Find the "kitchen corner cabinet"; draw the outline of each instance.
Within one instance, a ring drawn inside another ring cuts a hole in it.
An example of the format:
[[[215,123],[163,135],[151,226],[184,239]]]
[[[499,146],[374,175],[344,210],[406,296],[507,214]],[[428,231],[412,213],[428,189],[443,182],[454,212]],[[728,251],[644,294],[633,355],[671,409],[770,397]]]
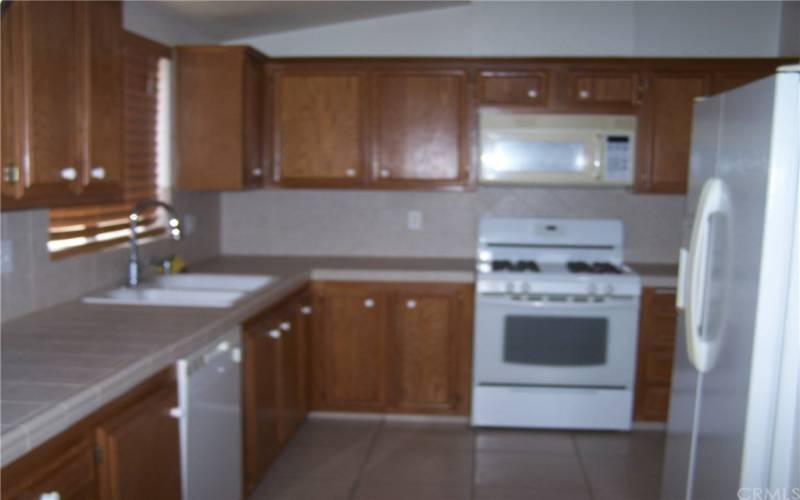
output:
[[[61,500],[138,500],[144,498],[157,498],[161,500],[181,500],[178,420],[170,416],[170,409],[177,405],[177,393],[173,369],[168,368],[116,399],[2,469],[2,499],[7,500],[39,499],[44,493],[58,493]]]
[[[471,310],[472,290],[470,285],[422,283],[353,283],[323,282],[315,284],[315,306],[318,321],[314,324],[311,355],[312,379],[312,408],[317,410],[447,414],[468,414],[471,353]]]
[[[675,305],[675,288],[644,288],[641,302],[634,410],[634,421],[666,421],[668,412],[677,316]]]
[[[179,168],[177,177],[179,188],[186,190],[236,190],[262,186],[267,171],[265,105],[266,84],[263,67],[267,57],[251,48],[242,46],[178,46],[177,51],[177,121]]]
[[[122,17],[120,2],[14,2],[4,8],[2,14],[2,203],[4,209],[56,206],[116,200],[122,196]]]
[[[307,410],[307,380],[305,374],[307,367],[307,330],[310,326],[311,312],[310,298],[305,294],[300,294],[281,304],[271,307],[244,323],[243,334],[243,388],[244,489],[247,494],[253,490],[277,455],[303,421]]]

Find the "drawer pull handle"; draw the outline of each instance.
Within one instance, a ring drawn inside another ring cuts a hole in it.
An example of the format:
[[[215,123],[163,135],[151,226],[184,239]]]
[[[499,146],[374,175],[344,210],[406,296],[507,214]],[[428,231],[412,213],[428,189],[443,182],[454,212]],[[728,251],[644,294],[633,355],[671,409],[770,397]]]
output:
[[[60,492],[54,491],[50,492],[44,493],[39,496],[39,500],[61,500]]]
[[[411,299],[406,302],[406,307],[409,309],[414,309],[417,307],[417,303],[416,300]]]
[[[346,170],[346,176],[349,177],[355,177],[356,175],[356,169],[350,168]]]
[[[69,166],[70,167],[65,167],[60,170],[60,176],[63,180],[72,181],[77,180],[77,172],[76,168]]]
[[[303,306],[301,309],[301,313],[304,315],[311,315],[312,311],[312,310],[311,306]]]
[[[589,98],[590,96],[590,92],[587,90],[580,90],[578,94],[579,98],[584,100]]]
[[[527,96],[530,98],[534,99],[538,97],[538,91],[535,89],[529,89],[527,92]]]
[[[364,306],[367,308],[373,308],[375,304],[374,300],[370,298],[369,298],[364,301]]]
[[[104,167],[100,166],[96,166],[90,169],[90,176],[94,179],[98,180],[102,180],[105,179],[106,175],[106,171]]]
[[[288,322],[281,322],[279,326],[280,329],[287,332],[290,331],[291,327],[291,324]]]
[[[383,178],[389,178],[391,174],[390,170],[383,168],[385,169],[381,169],[380,173],[380,177]]]
[[[277,329],[272,329],[265,333],[271,338],[274,339],[280,339],[281,335],[281,331]]]

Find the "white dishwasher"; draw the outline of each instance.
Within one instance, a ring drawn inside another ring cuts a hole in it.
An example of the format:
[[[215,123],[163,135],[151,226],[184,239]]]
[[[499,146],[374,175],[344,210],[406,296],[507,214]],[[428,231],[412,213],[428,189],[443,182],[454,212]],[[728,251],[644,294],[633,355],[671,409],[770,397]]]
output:
[[[175,416],[180,420],[180,439],[182,496],[184,500],[241,500],[242,491],[241,344],[241,334],[238,328],[190,356],[177,361],[178,395],[179,407]]]

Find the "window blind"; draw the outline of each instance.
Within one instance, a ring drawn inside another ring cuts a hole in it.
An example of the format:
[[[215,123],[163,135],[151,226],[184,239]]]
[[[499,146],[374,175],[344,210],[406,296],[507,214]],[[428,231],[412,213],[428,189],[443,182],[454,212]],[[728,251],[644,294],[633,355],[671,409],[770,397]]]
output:
[[[171,58],[171,48],[126,31],[123,38],[123,199],[119,202],[75,207],[55,208],[50,210],[49,246],[51,257],[56,258],[97,249],[124,241],[129,237],[128,214],[132,207],[140,200],[158,197],[158,177],[159,149],[164,146],[159,143],[159,125],[164,123],[162,115],[169,112],[164,106],[163,92],[169,92],[169,78],[163,61]],[[139,223],[140,236],[154,235],[165,231],[154,211],[144,214]]]

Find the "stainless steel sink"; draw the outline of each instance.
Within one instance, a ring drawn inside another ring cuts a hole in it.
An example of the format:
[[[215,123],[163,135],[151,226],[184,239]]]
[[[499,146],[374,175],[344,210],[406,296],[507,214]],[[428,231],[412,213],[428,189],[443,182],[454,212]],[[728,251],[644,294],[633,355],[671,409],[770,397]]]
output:
[[[86,303],[101,304],[197,307],[229,307],[250,293],[275,281],[273,276],[219,274],[186,274],[182,275],[159,276],[143,282],[135,287],[119,287],[83,297],[82,301]]]

